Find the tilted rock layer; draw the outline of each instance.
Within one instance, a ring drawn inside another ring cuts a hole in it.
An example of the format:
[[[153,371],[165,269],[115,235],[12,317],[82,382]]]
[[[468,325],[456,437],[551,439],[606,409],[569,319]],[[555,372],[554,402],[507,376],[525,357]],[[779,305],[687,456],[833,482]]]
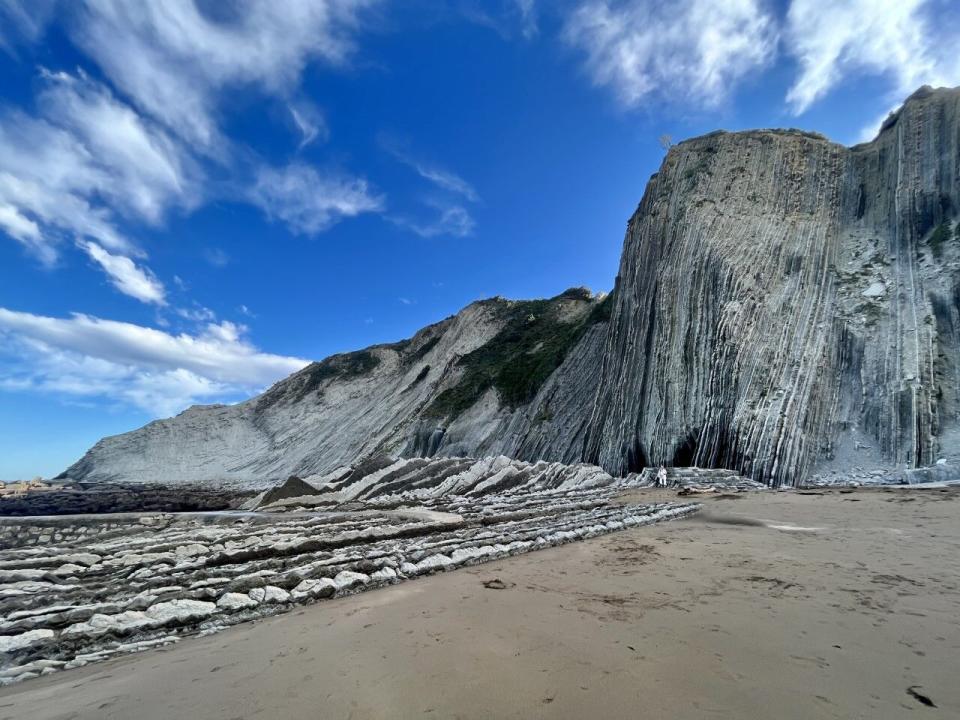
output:
[[[596,463],[615,475],[658,464],[729,468],[770,484],[795,483],[853,438],[868,443],[891,465],[918,466],[933,463],[943,451],[960,414],[960,177],[960,89],[920,89],[870,143],[847,148],[814,134],[791,131],[718,132],[673,146],[629,223],[616,288],[606,299],[573,290],[549,301],[476,303],[407,341],[325,360],[289,377],[260,397],[235,406],[201,407],[99,443],[63,476],[80,480],[231,482],[250,485],[321,472],[384,452],[400,456],[502,454],[522,459]]]
[[[0,519],[0,685],[168,643],[195,632],[210,632],[242,621],[286,611],[297,606],[627,529],[691,515],[698,505],[665,503],[640,504],[619,498],[623,490],[637,485],[639,478],[616,479],[595,466],[517,462],[500,456],[478,459],[374,459],[309,481],[289,479],[280,493],[267,492],[257,500],[260,512],[234,513],[80,515]]]

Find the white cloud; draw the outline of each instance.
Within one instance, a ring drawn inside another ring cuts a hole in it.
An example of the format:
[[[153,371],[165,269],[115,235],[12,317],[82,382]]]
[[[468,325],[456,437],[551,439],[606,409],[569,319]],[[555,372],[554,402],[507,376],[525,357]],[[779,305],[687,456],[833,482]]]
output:
[[[357,30],[362,12],[378,3],[374,0],[242,0],[232,3],[196,3],[189,0],[167,0],[155,3],[130,3],[125,0],[103,0],[85,3],[77,14],[79,21],[72,32],[79,45],[99,64],[111,81],[141,108],[186,139],[212,150],[220,138],[215,117],[220,92],[234,86],[255,85],[270,93],[283,93],[295,86],[306,63],[317,58],[333,64],[343,64],[353,49],[353,34]]]
[[[0,229],[22,244],[35,255],[44,265],[52,265],[56,260],[56,252],[44,240],[39,227],[36,222],[26,217],[15,207],[5,204],[0,204]]]
[[[474,231],[475,222],[468,209],[459,202],[459,197],[471,203],[480,202],[480,197],[472,185],[457,174],[417,158],[398,140],[382,134],[380,140],[381,147],[396,160],[415,171],[419,176],[432,184],[438,190],[430,197],[426,198],[424,202],[436,211],[436,217],[432,220],[414,219],[407,215],[395,215],[389,218],[392,223],[428,238],[444,235],[463,237],[470,235]],[[458,195],[456,200],[451,199]]]
[[[174,335],[155,329],[78,314],[68,318],[53,318],[0,308],[0,336],[5,337],[1,347],[9,359],[0,365],[0,387],[10,390],[33,390],[71,396],[98,397],[139,407],[157,415],[170,415],[195,402],[250,395],[306,365],[306,360],[263,353],[244,339],[245,328],[228,322],[208,324],[202,333]]]
[[[300,150],[318,140],[322,142],[329,138],[329,129],[323,114],[314,104],[301,100],[288,105],[291,118],[301,138],[298,148]]]
[[[177,308],[173,311],[184,319],[199,323],[207,323],[216,321],[216,313],[209,308],[200,305],[194,301],[194,306],[190,308]]]
[[[535,0],[514,0],[516,11],[520,17],[522,29],[522,34],[528,39],[537,35],[539,31],[537,13],[535,4]]]
[[[55,264],[63,238],[72,237],[109,275],[119,290],[145,302],[162,303],[162,287],[151,273],[124,256],[144,254],[117,226],[120,216],[152,224],[159,223],[170,206],[189,207],[200,198],[193,180],[194,164],[163,131],[145,121],[100,84],[82,75],[42,72],[44,87],[37,100],[42,117],[31,117],[12,109],[0,114],[0,229],[29,249],[43,264]]]
[[[203,253],[204,259],[211,265],[218,268],[225,267],[230,261],[230,257],[228,253],[220,248],[214,248],[206,248]]]
[[[708,105],[720,104],[728,95],[734,84],[750,72],[768,64],[774,57],[777,41],[776,22],[760,0],[678,0],[668,3],[645,0],[614,2],[610,0],[592,0],[580,4],[568,19],[564,31],[566,42],[586,52],[586,67],[596,85],[610,87],[626,107],[635,106],[653,93],[660,99],[696,101]]]
[[[251,201],[262,208],[265,213],[272,218],[281,220],[295,233],[313,235],[328,228],[343,218],[381,210],[383,205],[383,199],[371,191],[366,181],[360,178],[331,174],[322,175],[313,167],[303,163],[294,163],[283,168],[262,167],[250,195]]]
[[[413,232],[422,237],[429,238],[445,235],[457,237],[465,237],[471,235],[475,228],[475,222],[470,214],[464,207],[455,204],[447,205],[431,201],[428,203],[436,208],[438,215],[434,220],[430,221],[415,220],[405,216],[396,216],[389,218],[392,222]]]
[[[0,0],[0,47],[13,54],[19,41],[34,42],[41,36],[55,9],[57,0],[31,0],[29,7],[17,0]]]
[[[111,206],[129,215],[150,223],[159,223],[170,204],[180,204],[188,207],[199,201],[198,188],[192,180],[197,171],[188,153],[162,130],[113,97],[106,87],[91,80],[81,71],[75,76],[64,73],[43,73],[48,82],[47,90],[40,94],[39,101],[46,117],[70,134],[88,155],[97,172],[88,174],[96,182],[92,191],[106,196]]]
[[[960,83],[960,55],[956,52],[960,37],[960,13],[934,20],[933,15],[940,4],[929,0],[836,0],[827,4],[816,0],[793,0],[788,12],[785,37],[788,51],[797,58],[800,68],[799,76],[788,92],[787,101],[795,113],[802,113],[848,75],[859,72],[884,76],[892,81],[890,101],[899,100],[923,84],[952,85]]]
[[[426,179],[442,189],[462,196],[470,202],[479,202],[479,197],[473,187],[465,180],[453,173],[434,166],[410,162],[410,166],[414,168],[420,176]]]
[[[146,303],[165,305],[165,290],[163,285],[149,269],[139,267],[128,257],[112,254],[96,243],[91,241],[81,241],[77,244],[102,268],[116,288],[125,294]]]
[[[513,40],[519,32],[525,39],[531,39],[539,33],[537,8],[535,0],[458,0],[454,5],[457,13],[470,22],[494,31],[505,41]]]
[[[471,202],[478,202],[480,198],[472,185],[461,177],[452,172],[430,163],[425,162],[415,157],[405,148],[403,143],[386,135],[381,135],[380,140],[381,147],[396,160],[412,169],[419,175],[442,190],[459,195]]]

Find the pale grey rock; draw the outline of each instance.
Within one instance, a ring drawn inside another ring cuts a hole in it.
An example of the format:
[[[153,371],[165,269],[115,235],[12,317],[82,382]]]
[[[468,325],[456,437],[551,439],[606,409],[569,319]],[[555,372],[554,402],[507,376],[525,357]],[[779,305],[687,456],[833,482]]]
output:
[[[177,547],[174,552],[175,557],[194,557],[204,555],[209,552],[209,548],[204,545],[196,543]]]
[[[106,524],[109,534],[99,532],[97,519],[78,517],[45,521],[67,536],[86,526],[99,561],[69,584],[17,580],[18,595],[0,598],[0,637],[20,648],[0,657],[0,684],[43,669],[36,661],[54,660],[69,669],[168,642],[171,629],[179,634],[209,634],[241,620],[275,614],[295,605],[370,590],[402,581],[690,513],[696,506],[634,505],[610,502],[624,489],[641,481],[636,477],[615,479],[595,466],[521,462],[498,456],[485,458],[383,459],[325,474],[311,498],[327,498],[326,507],[308,512],[259,512],[196,516],[189,513],[154,527],[134,521]],[[29,539],[7,534],[17,546],[0,550],[0,569],[28,569],[34,559],[46,568],[57,567],[60,556],[29,546]],[[38,629],[46,631],[32,643],[10,639]],[[210,549],[206,555],[175,551],[196,544]],[[181,558],[173,569],[166,560],[171,553]]]
[[[155,620],[143,612],[134,610],[128,610],[114,615],[99,614],[93,615],[87,622],[76,623],[64,629],[60,635],[64,638],[72,638],[81,637],[89,639],[108,634],[117,635],[129,634],[139,630],[155,626]]]
[[[62,668],[66,663],[61,661],[41,659],[22,665],[12,667],[0,671],[0,679],[10,679],[15,678],[24,673],[30,672],[44,674],[46,670],[56,670]]]
[[[320,578],[318,579],[306,579],[301,582],[291,591],[290,596],[294,601],[298,601],[310,598],[321,598],[330,597],[337,591],[338,587],[337,583],[333,580],[328,578]]]
[[[43,580],[48,573],[46,570],[22,569],[16,569],[12,570],[0,570],[0,583],[12,583],[24,581],[28,581]]]
[[[228,592],[221,596],[216,603],[217,607],[231,612],[255,607],[260,603],[249,595],[238,593]]]
[[[51,640],[54,636],[54,631],[45,629],[38,629],[11,636],[0,636],[0,653],[10,653],[37,645],[45,643]]]
[[[877,281],[873,283],[860,294],[864,297],[871,298],[879,298],[886,294],[886,286],[883,282]]]
[[[22,595],[30,595],[40,593],[54,593],[60,591],[69,591],[72,587],[69,585],[38,581],[18,581],[0,585],[0,598],[12,597]]]
[[[262,589],[264,594],[261,602],[268,604],[282,604],[288,602],[290,599],[290,593],[283,589],[275,586],[268,585]]]
[[[86,566],[70,563],[65,563],[52,571],[51,571],[53,575],[60,576],[73,576],[84,572],[88,569]]]
[[[350,571],[344,571],[337,574],[333,580],[336,592],[341,592],[365,585],[370,582],[370,578],[367,574]]]
[[[393,582],[397,577],[397,572],[392,568],[388,567],[384,567],[370,574],[370,580],[373,582]]]
[[[157,626],[175,625],[202,620],[207,618],[215,613],[217,609],[215,603],[185,599],[177,599],[152,605],[145,614],[152,619]]]
[[[448,556],[441,554],[434,554],[417,563],[417,573],[420,574],[433,571],[446,569],[453,564],[453,560]]]
[[[73,553],[71,554],[62,556],[61,559],[65,563],[81,565],[89,568],[102,561],[102,557],[92,553]]]

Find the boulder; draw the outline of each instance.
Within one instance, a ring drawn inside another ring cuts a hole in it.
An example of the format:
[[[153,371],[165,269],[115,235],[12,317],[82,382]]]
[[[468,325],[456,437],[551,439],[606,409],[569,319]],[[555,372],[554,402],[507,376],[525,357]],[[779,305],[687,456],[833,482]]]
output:
[[[216,603],[217,607],[227,611],[233,612],[258,606],[258,601],[254,599],[249,595],[239,593],[229,592],[222,595]]]
[[[28,631],[17,635],[7,636],[0,636],[0,653],[11,653],[28,648],[47,643],[53,639],[55,634],[52,630],[44,629],[37,629]]]

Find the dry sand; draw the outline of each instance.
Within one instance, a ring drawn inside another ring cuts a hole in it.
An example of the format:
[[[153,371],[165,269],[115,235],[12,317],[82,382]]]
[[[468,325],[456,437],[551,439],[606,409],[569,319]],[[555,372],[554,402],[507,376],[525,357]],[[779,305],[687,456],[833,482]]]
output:
[[[242,718],[849,718],[960,717],[960,491],[955,489],[827,491],[823,494],[767,493],[705,499],[700,518],[637,529],[320,604],[165,648],[0,689],[0,718],[40,720],[47,718],[223,719]],[[648,491],[635,496],[673,498],[675,493]],[[486,589],[483,582],[501,579],[506,589]],[[937,706],[924,705],[908,688]]]

